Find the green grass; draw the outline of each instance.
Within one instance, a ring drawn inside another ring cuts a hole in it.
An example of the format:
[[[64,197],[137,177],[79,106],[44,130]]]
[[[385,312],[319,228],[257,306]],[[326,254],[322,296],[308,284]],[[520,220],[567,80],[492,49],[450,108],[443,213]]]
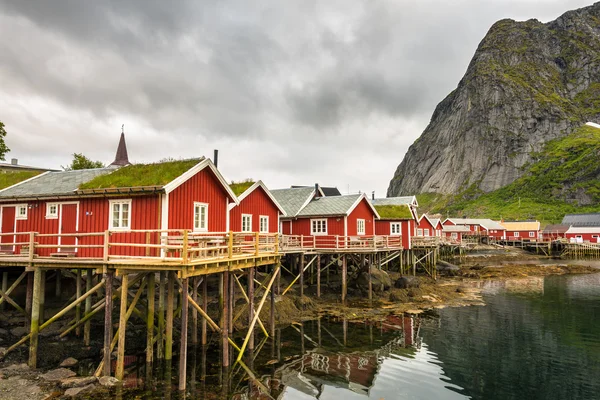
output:
[[[412,219],[413,217],[409,208],[407,205],[374,205],[375,208],[382,219]]]
[[[119,188],[149,186],[163,186],[175,179],[200,162],[200,159],[189,159],[187,160],[169,161],[157,163],[143,164],[135,164],[118,169],[111,173],[106,175],[99,176],[90,181],[80,185],[79,189],[98,189]]]
[[[536,219],[544,223],[559,223],[566,213],[583,212],[597,212],[600,204],[600,129],[587,126],[582,126],[573,133],[565,137],[549,141],[541,152],[532,154],[535,162],[526,167],[526,173],[511,184],[492,192],[479,195],[471,186],[457,195],[445,195],[428,193],[417,196],[421,212],[435,212],[458,217],[465,216],[473,218],[482,217],[496,219]],[[585,202],[580,202],[577,198],[584,198]]]
[[[240,196],[242,194],[256,182],[251,179],[246,179],[246,180],[238,182],[231,182],[230,187],[236,196]]]
[[[41,171],[24,171],[20,172],[12,172],[0,173],[0,190],[11,186],[38,175],[42,173]]]

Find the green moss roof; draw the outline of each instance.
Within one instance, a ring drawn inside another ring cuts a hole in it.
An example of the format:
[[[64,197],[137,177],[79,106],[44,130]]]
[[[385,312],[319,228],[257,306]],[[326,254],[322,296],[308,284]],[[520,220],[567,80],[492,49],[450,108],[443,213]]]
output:
[[[201,161],[200,159],[189,159],[187,160],[169,161],[157,163],[143,164],[134,164],[120,168],[109,174],[99,176],[79,186],[79,190],[90,189],[98,189],[121,188],[149,186],[164,186],[178,177],[190,169]]]
[[[38,175],[42,173],[41,171],[21,171],[19,172],[12,172],[0,173],[0,190],[11,186],[31,178]]]
[[[375,208],[382,219],[413,219],[412,213],[407,205],[374,205]]]
[[[233,191],[236,196],[240,196],[242,194],[255,183],[253,180],[248,179],[240,182],[232,182],[230,185],[231,190]]]

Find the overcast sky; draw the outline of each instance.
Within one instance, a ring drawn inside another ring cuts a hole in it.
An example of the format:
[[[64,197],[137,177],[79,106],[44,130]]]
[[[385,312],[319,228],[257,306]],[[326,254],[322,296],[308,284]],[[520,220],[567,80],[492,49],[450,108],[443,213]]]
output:
[[[123,123],[131,162],[147,162],[167,158],[212,157],[212,150],[220,149],[219,166],[227,180],[262,179],[271,189],[316,182],[340,188],[341,192],[374,191],[384,197],[389,182],[408,147],[423,132],[437,103],[456,87],[481,39],[493,23],[501,18],[552,20],[568,10],[592,4],[587,0],[481,0],[435,1],[426,0],[254,1],[165,1],[129,0],[102,1],[64,0],[42,1],[0,0],[0,120],[6,124],[9,155],[23,164],[56,168],[68,164],[74,151],[107,163],[112,162]]]

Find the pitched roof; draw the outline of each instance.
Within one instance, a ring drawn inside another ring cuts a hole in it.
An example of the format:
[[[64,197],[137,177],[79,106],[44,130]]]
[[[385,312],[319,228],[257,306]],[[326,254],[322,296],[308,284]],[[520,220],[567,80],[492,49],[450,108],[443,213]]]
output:
[[[433,218],[435,219],[430,219],[430,221],[432,225],[435,229],[438,225],[441,225],[441,220],[438,218]]]
[[[600,213],[586,213],[582,214],[569,214],[565,215],[562,221],[561,225],[567,225],[577,227],[581,227],[600,226]]]
[[[407,204],[401,205],[379,205],[375,204],[374,207],[377,211],[381,219],[388,220],[411,220],[415,218],[411,211]]]
[[[418,203],[416,197],[417,196],[402,196],[400,197],[377,198],[370,201],[375,205],[413,205],[418,207]]]
[[[300,187],[298,188],[276,189],[271,191],[272,194],[285,211],[287,217],[295,217],[301,209],[311,200],[315,193],[314,187]]]
[[[14,172],[0,173],[0,190],[4,189],[32,178],[42,173],[42,171],[17,171],[19,172]]]
[[[73,195],[75,190],[83,183],[91,180],[98,176],[105,175],[115,171],[110,168],[100,168],[98,169],[93,169],[53,172],[48,172],[37,176],[32,179],[22,182],[0,191],[0,199],[49,197]]]
[[[469,228],[465,226],[461,225],[444,225],[442,229],[444,233],[445,232],[462,232],[466,233],[470,232]]]
[[[569,229],[569,225],[557,224],[551,224],[546,226],[543,230],[543,234],[551,234],[564,233]]]
[[[571,234],[600,234],[600,227],[569,227],[569,229],[564,233]]]
[[[245,180],[247,181],[236,182],[232,182],[229,186],[234,193],[235,195],[239,197],[241,195],[256,183],[255,181],[249,180]]]
[[[486,229],[501,230],[506,230],[503,226],[496,222],[490,219],[480,219],[458,218],[448,218],[448,220],[457,225],[480,225]]]
[[[348,215],[362,198],[365,198],[364,194],[355,194],[353,195],[349,195],[325,197],[321,197],[313,199],[303,208],[299,211],[298,216],[306,217],[313,216],[325,216]]]
[[[115,160],[109,166],[126,166],[131,164],[128,158],[128,154],[125,139],[124,132],[122,132],[120,138],[116,153]]]
[[[285,210],[280,204],[263,182],[259,180],[259,181],[253,183],[245,190],[239,195],[235,193],[238,197],[238,201],[240,202],[258,188],[262,188],[266,194],[279,210],[284,217],[286,215]],[[230,210],[237,205],[234,203],[229,205]],[[249,182],[244,182],[247,183]]]
[[[540,222],[536,221],[505,221],[499,223],[508,231],[540,231]]]
[[[320,189],[324,196],[339,196],[342,194],[341,193],[337,187],[329,187],[319,186]],[[293,184],[292,188],[296,188],[307,187],[309,186],[294,186]]]

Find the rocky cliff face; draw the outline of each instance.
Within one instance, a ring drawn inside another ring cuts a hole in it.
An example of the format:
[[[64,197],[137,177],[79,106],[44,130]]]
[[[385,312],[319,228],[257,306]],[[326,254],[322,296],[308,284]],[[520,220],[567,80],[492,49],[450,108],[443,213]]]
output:
[[[522,175],[524,165],[532,161],[532,153],[539,151],[548,140],[567,135],[587,121],[600,122],[600,2],[588,7],[566,13],[556,20],[545,24],[535,20],[520,22],[501,20],[494,24],[480,44],[463,78],[457,88],[436,107],[429,125],[409,149],[396,171],[388,189],[388,196],[395,196],[429,192],[456,194],[469,190],[489,192],[509,184]]]

